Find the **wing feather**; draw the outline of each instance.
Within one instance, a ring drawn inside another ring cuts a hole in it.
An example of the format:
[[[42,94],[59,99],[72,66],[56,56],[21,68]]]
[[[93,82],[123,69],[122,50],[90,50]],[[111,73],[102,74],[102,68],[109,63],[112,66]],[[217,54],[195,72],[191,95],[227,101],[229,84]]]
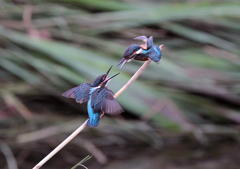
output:
[[[76,102],[81,103],[87,102],[89,98],[89,93],[91,86],[91,84],[87,83],[82,83],[84,84],[80,84],[80,85],[66,91],[61,95],[67,98],[72,98],[76,100]]]
[[[110,90],[106,88],[101,89],[101,88],[97,90],[92,94],[92,106],[95,112],[103,112],[107,114],[119,114],[124,111],[123,110],[121,106],[113,96],[113,92]]]
[[[141,47],[140,46],[136,44],[133,44],[129,46],[125,51],[123,55],[124,58],[126,59],[130,59],[134,57],[135,52],[139,50]]]
[[[104,112],[107,114],[115,114],[113,115],[119,114],[123,112],[123,110],[121,106],[113,96],[110,98],[108,98],[103,101],[102,110]]]

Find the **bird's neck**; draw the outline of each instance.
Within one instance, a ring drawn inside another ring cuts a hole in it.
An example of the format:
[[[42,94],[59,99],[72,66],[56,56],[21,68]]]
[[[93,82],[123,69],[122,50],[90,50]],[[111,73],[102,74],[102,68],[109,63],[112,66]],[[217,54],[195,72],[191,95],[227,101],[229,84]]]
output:
[[[90,90],[90,94],[91,94],[99,88],[101,87],[99,86],[95,87],[92,87]]]

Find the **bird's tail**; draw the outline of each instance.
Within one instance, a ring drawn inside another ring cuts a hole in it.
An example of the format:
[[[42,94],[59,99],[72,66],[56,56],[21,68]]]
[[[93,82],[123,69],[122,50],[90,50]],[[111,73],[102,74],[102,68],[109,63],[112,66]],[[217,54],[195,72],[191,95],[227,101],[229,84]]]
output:
[[[125,64],[125,63],[128,61],[124,58],[123,57],[117,65],[117,68],[118,66],[121,70]]]

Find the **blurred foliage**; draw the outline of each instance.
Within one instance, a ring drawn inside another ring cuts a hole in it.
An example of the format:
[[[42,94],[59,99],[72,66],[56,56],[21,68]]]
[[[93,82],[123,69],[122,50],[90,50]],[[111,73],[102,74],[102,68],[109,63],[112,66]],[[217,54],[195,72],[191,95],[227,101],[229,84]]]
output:
[[[33,1],[33,5],[15,5],[11,2],[1,1],[1,12],[0,30],[1,42],[1,74],[6,74],[1,92],[9,92],[13,94],[19,91],[7,91],[9,84],[13,83],[16,87],[24,81],[35,89],[39,88],[57,92],[61,92],[72,86],[92,79],[106,70],[111,65],[116,65],[127,45],[133,42],[132,38],[139,35],[153,35],[157,44],[163,43],[167,46],[160,64],[153,64],[136,83],[118,99],[126,109],[140,117],[150,120],[161,126],[170,127],[177,124],[183,129],[191,129],[195,124],[220,123],[225,119],[238,123],[240,116],[236,107],[240,104],[239,68],[240,64],[239,53],[240,38],[239,32],[240,26],[239,21],[240,7],[238,2],[210,2],[154,3],[139,3],[137,7],[134,1],[129,3],[109,0],[97,1],[73,0],[75,1],[60,1],[63,3]],[[122,86],[137,69],[140,63],[135,62],[127,65],[125,71],[111,83],[110,88],[116,91]]]
[[[124,123],[119,130],[125,130],[132,129],[135,124],[131,119],[144,120],[156,128],[159,127],[181,133],[192,131],[198,139],[203,140],[202,133],[222,133],[239,134],[238,126],[240,122],[240,54],[239,50],[240,44],[240,3],[236,1],[167,1],[140,1],[130,0],[126,1],[96,0],[26,1],[22,0],[6,1],[0,0],[0,68],[1,83],[0,94],[2,102],[20,113],[22,117],[28,120],[39,116],[34,114],[30,104],[21,97],[32,95],[46,95],[62,100],[60,94],[67,89],[82,82],[89,81],[108,69],[110,65],[116,65],[121,57],[125,48],[130,44],[134,43],[133,38],[140,35],[154,36],[156,44],[166,44],[162,60],[159,64],[152,63],[136,83],[121,95],[118,99],[126,110]],[[116,91],[126,82],[142,63],[135,61],[127,64],[121,75],[110,83],[109,88]],[[119,119],[105,118],[102,123],[112,125],[116,120],[120,124],[124,122]],[[5,109],[1,109],[2,123],[9,119]],[[66,121],[59,118],[57,124]],[[41,103],[44,108],[48,106]],[[119,71],[116,67],[115,72]]]

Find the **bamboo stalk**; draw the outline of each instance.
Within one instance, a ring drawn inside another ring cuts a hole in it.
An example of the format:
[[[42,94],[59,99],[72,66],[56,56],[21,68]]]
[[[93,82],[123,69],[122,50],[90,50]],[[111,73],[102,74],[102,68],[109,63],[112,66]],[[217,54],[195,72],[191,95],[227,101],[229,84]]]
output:
[[[53,150],[46,156],[35,166],[34,165],[33,169],[38,169],[40,168],[49,160],[64,147],[80,133],[83,129],[87,127],[87,124],[88,118],[84,123],[79,126],[76,130],[63,141]],[[140,76],[151,62],[150,60],[146,61],[144,63],[138,70],[124,86],[114,95],[114,99],[115,98],[119,97],[122,93],[124,91]]]

